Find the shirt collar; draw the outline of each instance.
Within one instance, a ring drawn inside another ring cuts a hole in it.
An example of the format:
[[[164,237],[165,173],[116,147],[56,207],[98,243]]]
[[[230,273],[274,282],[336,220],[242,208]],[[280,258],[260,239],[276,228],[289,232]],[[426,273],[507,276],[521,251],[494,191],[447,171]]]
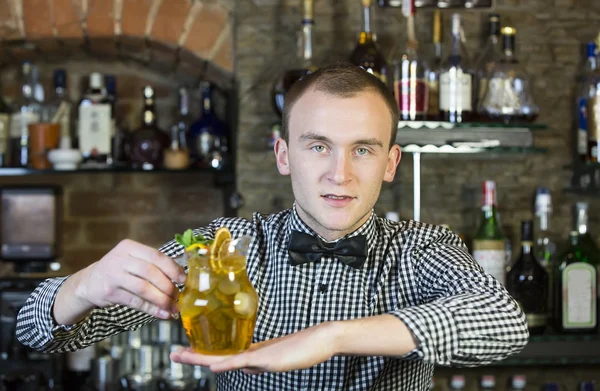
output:
[[[359,235],[365,235],[368,243],[368,253],[373,255],[373,250],[376,240],[376,216],[373,210],[371,210],[369,219],[357,229],[341,238],[332,242],[327,241],[319,235],[303,221],[297,213],[296,202],[294,202],[292,209],[287,222],[286,236],[287,236],[286,240],[289,240],[289,236],[292,230],[301,232],[321,238],[325,242],[330,243],[334,243],[342,239],[349,238]]]

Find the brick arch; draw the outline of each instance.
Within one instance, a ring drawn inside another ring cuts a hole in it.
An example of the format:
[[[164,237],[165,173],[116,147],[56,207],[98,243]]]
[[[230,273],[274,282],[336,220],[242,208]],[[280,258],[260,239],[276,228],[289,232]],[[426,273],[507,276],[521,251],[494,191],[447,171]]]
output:
[[[0,0],[0,38],[2,42],[0,61],[5,66],[26,59],[39,59],[51,61],[74,56],[88,55],[109,59],[117,58],[128,59],[142,63],[161,72],[174,72],[190,78],[204,77],[208,71],[213,79],[230,80],[234,72],[232,20],[233,0]]]

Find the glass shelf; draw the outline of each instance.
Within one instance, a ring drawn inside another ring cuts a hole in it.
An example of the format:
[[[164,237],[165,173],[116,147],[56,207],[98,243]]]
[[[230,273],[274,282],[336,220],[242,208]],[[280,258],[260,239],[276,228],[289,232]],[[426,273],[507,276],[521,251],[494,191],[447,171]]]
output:
[[[491,364],[490,366],[541,366],[546,365],[550,366],[555,365],[595,365],[600,364],[600,334],[592,334],[588,335],[553,335],[531,336],[528,344],[519,354],[512,356],[505,360]]]
[[[547,152],[547,149],[534,147],[479,147],[467,145],[454,146],[450,145],[437,146],[433,145],[425,145],[421,146],[414,144],[407,145],[401,145],[401,148],[404,153],[417,153],[440,154],[479,154],[483,153],[496,154],[538,154]]]
[[[398,128],[399,130],[408,128],[413,129],[445,129],[449,130],[454,129],[476,129],[485,131],[485,129],[518,129],[541,130],[548,129],[547,124],[535,123],[518,123],[508,124],[492,122],[473,122],[457,124],[443,121],[399,121]]]
[[[214,175],[216,182],[222,184],[233,183],[235,179],[233,171],[219,171],[208,168],[189,168],[180,170],[176,170],[161,168],[150,170],[127,168],[107,167],[109,168],[82,168],[71,170],[56,170],[50,169],[46,170],[42,170],[27,168],[0,168],[0,177],[17,176],[50,175],[66,175],[89,174],[132,174],[136,173],[145,174],[201,174]]]

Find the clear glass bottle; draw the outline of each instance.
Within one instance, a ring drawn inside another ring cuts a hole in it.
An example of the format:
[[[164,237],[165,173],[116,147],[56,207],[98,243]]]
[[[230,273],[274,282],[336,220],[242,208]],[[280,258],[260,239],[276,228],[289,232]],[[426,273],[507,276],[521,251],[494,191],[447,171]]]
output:
[[[12,116],[11,121],[9,137],[10,166],[15,167],[27,167],[29,158],[29,137],[28,124],[38,122],[41,117],[41,104],[35,97],[34,92],[36,83],[33,77],[33,66],[31,62],[25,61],[22,65],[22,81],[21,94],[17,99],[15,105],[15,111]]]
[[[280,117],[283,111],[284,101],[284,97],[294,83],[304,76],[313,72],[317,69],[313,62],[313,42],[314,20],[313,0],[303,0],[303,18],[301,23],[302,29],[301,34],[298,34],[298,41],[297,45],[298,51],[294,66],[287,70],[275,80],[272,90],[272,100],[273,108]]]
[[[439,108],[439,79],[442,63],[442,45],[441,41],[442,33],[441,11],[435,9],[433,19],[433,50],[425,64],[426,72],[426,79],[428,87],[428,98],[427,119],[432,120],[439,120],[440,115]]]
[[[534,254],[535,252],[533,244],[533,223],[530,219],[522,222],[521,233],[521,252],[517,260],[512,266],[507,274],[507,289],[514,299],[518,302],[526,316],[529,330],[531,335],[537,335],[542,334],[545,330],[547,323],[548,283],[548,274],[543,266],[539,263]]]
[[[165,167],[169,169],[184,169],[188,167],[190,162],[190,154],[187,145],[187,140],[189,128],[191,121],[189,113],[189,95],[187,89],[182,86],[179,90],[179,105],[176,123],[171,127],[170,140],[170,146],[165,152]]]
[[[539,108],[535,103],[532,95],[530,77],[524,70],[516,57],[515,52],[516,30],[512,27],[502,27],[503,56],[490,75],[480,106],[480,114],[493,121],[500,121],[505,123],[524,122],[531,122],[535,120],[539,112]]]
[[[60,133],[61,145],[71,145],[72,135],[71,123],[72,115],[72,103],[68,97],[67,82],[67,72],[63,69],[55,69],[53,73],[53,82],[54,92],[50,98],[44,103],[42,111],[42,121],[60,123],[61,127]]]
[[[494,70],[496,65],[500,62],[503,55],[502,44],[500,38],[501,26],[500,15],[495,13],[488,16],[488,28],[489,34],[480,56],[476,59],[475,68],[476,73],[474,81],[474,99],[475,107],[478,107],[477,112],[480,113],[479,105],[481,103],[488,84],[488,80]]]
[[[387,85],[387,64],[384,56],[375,41],[374,34],[372,30],[371,0],[362,0],[363,8],[363,28],[359,35],[358,41],[353,51],[350,56],[350,62],[365,69],[368,72],[376,76]]]
[[[547,306],[547,312],[549,319],[553,313],[553,302],[552,293],[554,289],[554,282],[553,273],[557,259],[557,246],[555,240],[551,237],[550,230],[550,226],[552,211],[552,204],[550,190],[544,187],[540,187],[536,188],[535,207],[536,224],[534,224],[535,254],[536,258],[546,271],[549,277],[548,283]]]
[[[78,128],[78,144],[84,160],[87,164],[102,165],[108,165],[109,159],[111,152],[112,126],[112,105],[105,87],[103,78],[100,73],[95,72],[90,75],[90,83],[87,91],[79,103]]]
[[[404,121],[419,120],[425,120],[427,115],[429,91],[426,79],[426,69],[418,54],[418,45],[417,41],[409,39],[404,51],[398,51],[393,57],[392,64],[394,75],[393,86],[394,84],[394,94],[400,110],[400,119]]]
[[[155,109],[155,91],[153,87],[149,86],[144,86],[142,95],[144,102],[144,107],[142,113],[142,126],[133,132],[131,146],[131,163],[133,168],[148,170],[156,169],[162,167],[164,156],[164,151],[169,145],[169,138],[167,134],[158,127]]]
[[[440,76],[440,89],[439,100],[441,119],[454,123],[460,123],[470,121],[473,112],[472,89],[473,73],[469,65],[469,58],[465,47],[462,38],[461,15],[456,13],[452,15],[452,45],[444,66],[441,71]]]

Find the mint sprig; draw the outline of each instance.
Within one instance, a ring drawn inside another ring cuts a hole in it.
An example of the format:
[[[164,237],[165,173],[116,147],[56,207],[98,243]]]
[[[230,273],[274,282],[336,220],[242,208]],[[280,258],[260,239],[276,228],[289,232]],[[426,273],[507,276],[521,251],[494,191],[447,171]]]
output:
[[[175,234],[175,241],[181,245],[187,248],[193,244],[203,244],[208,246],[212,244],[213,240],[207,239],[202,235],[194,235],[192,229],[187,229],[182,236],[181,234]]]

